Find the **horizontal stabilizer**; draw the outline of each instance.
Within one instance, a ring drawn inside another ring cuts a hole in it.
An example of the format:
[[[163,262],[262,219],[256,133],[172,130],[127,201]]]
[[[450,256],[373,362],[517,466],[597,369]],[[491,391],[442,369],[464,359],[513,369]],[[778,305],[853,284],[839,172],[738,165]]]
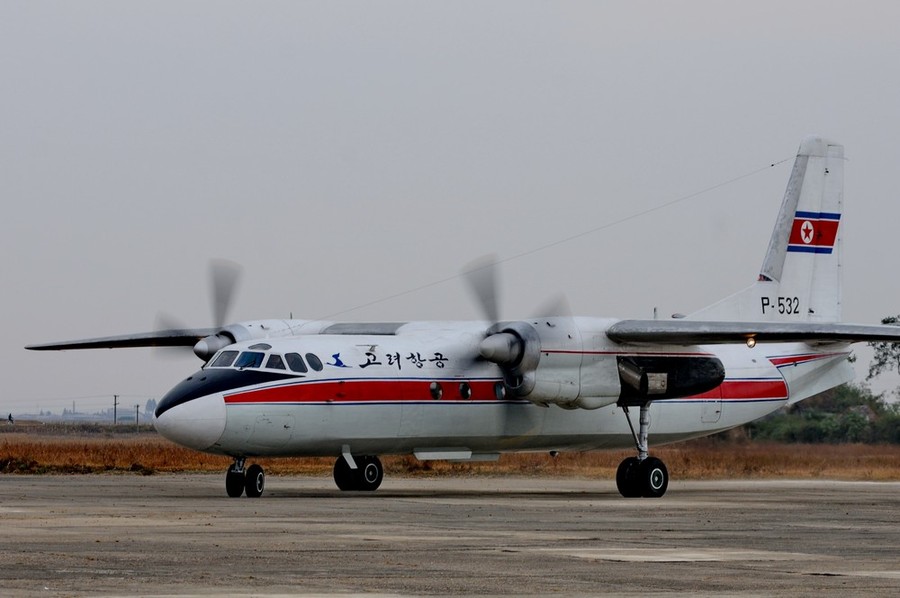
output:
[[[78,340],[41,344],[31,345],[24,347],[29,350],[41,351],[112,348],[161,347],[192,347],[200,340],[206,337],[217,333],[219,329],[215,328],[201,328],[199,329],[173,329],[144,333]]]
[[[699,321],[685,320],[622,320],[609,327],[605,333],[613,342],[625,343],[630,342],[691,345],[698,344],[718,344],[744,342],[751,338],[758,342],[805,342],[809,343],[840,342],[900,342],[900,327],[880,325],[862,325],[838,323],[813,323]]]

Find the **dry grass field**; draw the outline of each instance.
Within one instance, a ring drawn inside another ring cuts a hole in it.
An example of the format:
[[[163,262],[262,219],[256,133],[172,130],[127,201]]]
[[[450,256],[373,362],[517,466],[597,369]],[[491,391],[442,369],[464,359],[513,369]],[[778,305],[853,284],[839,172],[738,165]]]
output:
[[[107,427],[17,426],[0,431],[0,473],[134,473],[148,475],[159,472],[225,472],[231,459],[201,453],[180,447],[147,430],[127,433]],[[900,446],[852,444],[837,445],[756,443],[744,440],[703,439],[654,449],[653,453],[665,461],[675,479],[774,478],[820,478],[850,480],[900,480]],[[618,463],[632,451],[596,451],[585,453],[562,453],[555,457],[542,453],[504,455],[495,463],[472,463],[420,462],[412,457],[383,457],[386,473],[390,475],[449,476],[506,475],[613,478]],[[331,475],[332,458],[255,459],[272,475]]]

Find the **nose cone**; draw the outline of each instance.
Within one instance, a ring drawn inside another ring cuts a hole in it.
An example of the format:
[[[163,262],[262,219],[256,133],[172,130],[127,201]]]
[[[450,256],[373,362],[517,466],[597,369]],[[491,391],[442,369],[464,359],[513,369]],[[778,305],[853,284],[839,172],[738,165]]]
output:
[[[162,412],[158,411],[153,421],[156,430],[164,437],[183,446],[202,451],[207,450],[217,442],[224,432],[226,421],[226,409],[222,394],[216,393],[211,395],[201,396],[176,404]]]

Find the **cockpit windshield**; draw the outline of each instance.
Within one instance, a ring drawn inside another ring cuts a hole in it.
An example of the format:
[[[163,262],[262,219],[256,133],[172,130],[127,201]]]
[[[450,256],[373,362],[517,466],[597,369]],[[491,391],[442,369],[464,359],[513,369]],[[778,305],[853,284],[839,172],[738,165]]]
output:
[[[222,351],[218,356],[212,363],[209,367],[230,367],[234,362],[238,354],[238,351]]]
[[[262,364],[265,353],[252,351],[244,351],[238,358],[234,366],[239,369],[250,368],[259,368]]]
[[[307,353],[305,359],[298,353],[291,352],[283,355],[276,353],[249,350],[241,352],[234,350],[224,350],[218,354],[204,367],[217,368],[230,368],[242,370],[248,368],[256,369],[261,368],[279,370],[288,370],[305,375],[311,369],[315,371],[320,371],[324,368],[321,361],[314,353]],[[253,347],[260,347],[259,343]]]

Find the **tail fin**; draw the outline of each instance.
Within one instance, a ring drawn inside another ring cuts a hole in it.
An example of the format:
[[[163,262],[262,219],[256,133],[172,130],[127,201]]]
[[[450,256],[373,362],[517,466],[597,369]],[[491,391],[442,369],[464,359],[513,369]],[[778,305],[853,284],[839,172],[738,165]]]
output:
[[[753,286],[690,315],[690,319],[727,321],[839,322],[841,318],[840,259],[841,239],[839,229],[843,199],[843,146],[817,137],[808,137],[801,142],[758,281]]]

